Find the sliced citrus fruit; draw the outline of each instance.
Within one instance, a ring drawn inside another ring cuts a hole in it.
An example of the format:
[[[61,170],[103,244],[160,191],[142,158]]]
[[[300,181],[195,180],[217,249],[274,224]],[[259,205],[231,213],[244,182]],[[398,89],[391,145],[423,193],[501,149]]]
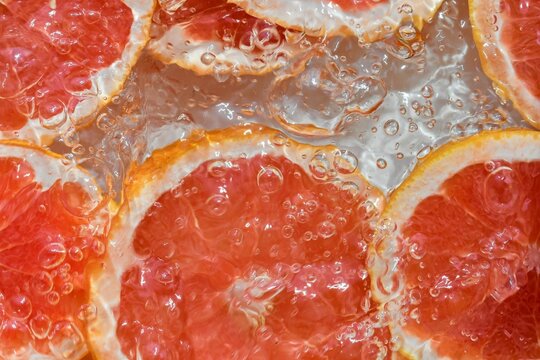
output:
[[[16,130],[20,136],[35,138],[48,133],[70,123],[76,124],[89,116],[118,93],[148,38],[153,6],[153,0],[114,0],[98,1],[84,0],[80,1],[28,0],[2,0],[0,5],[0,131],[6,137]]]
[[[374,261],[372,290],[380,301],[392,301],[402,308],[391,331],[403,340],[403,351],[416,358],[489,359],[540,359],[540,323],[537,317],[540,312],[540,253],[539,249],[540,173],[540,133],[526,130],[510,130],[477,135],[463,141],[444,146],[420,164],[393,195],[383,215],[382,240],[371,248]]]
[[[471,22],[473,29],[474,39],[478,49],[483,69],[486,74],[493,82],[498,94],[504,99],[510,99],[521,114],[529,123],[536,127],[540,127],[540,77],[538,70],[540,63],[540,44],[538,40],[538,35],[540,31],[540,3],[533,1],[507,0],[469,0]]]
[[[127,186],[126,201],[115,218],[104,268],[92,281],[92,298],[98,309],[98,319],[89,325],[89,334],[94,352],[99,359],[207,359],[234,358],[241,359],[296,358],[317,359],[384,358],[388,355],[388,331],[376,315],[377,304],[371,301],[369,280],[365,260],[370,229],[369,224],[377,215],[385,200],[380,193],[359,174],[356,158],[331,146],[317,147],[301,144],[287,138],[279,132],[255,124],[206,133],[157,151],[141,166],[132,170],[133,177]]]
[[[297,0],[293,1],[285,0],[230,0],[230,2],[237,4],[254,16],[261,17],[287,28],[294,29],[316,36],[326,35],[330,36],[341,35],[356,35],[365,42],[370,42],[378,40],[395,30],[404,19],[412,20],[419,29],[423,26],[423,22],[431,19],[441,4],[443,0]]]
[[[59,156],[22,142],[2,140],[0,144],[0,359],[79,359],[87,353],[87,347],[83,336],[86,322],[95,314],[95,306],[89,304],[87,265],[103,255],[105,248],[103,234],[109,223],[105,201],[91,177],[81,170],[64,164]]]
[[[290,58],[301,51],[302,34],[287,30],[270,22],[249,15],[241,8],[224,0],[188,0],[173,10],[158,9],[154,19],[152,38],[149,44],[150,51],[158,58],[168,64],[173,63],[202,75],[226,73],[234,73],[240,75],[254,75],[266,73],[286,64]]]

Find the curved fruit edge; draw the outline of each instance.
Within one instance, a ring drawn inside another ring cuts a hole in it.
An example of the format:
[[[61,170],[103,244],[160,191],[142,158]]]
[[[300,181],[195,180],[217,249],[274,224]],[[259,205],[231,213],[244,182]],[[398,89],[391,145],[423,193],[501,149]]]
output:
[[[67,131],[71,126],[80,127],[77,123],[89,118],[106,105],[121,91],[134,66],[138,60],[149,39],[151,19],[155,5],[154,0],[121,0],[131,9],[133,16],[133,23],[130,30],[130,36],[120,58],[107,67],[98,71],[91,79],[100,91],[99,95],[91,96],[90,100],[84,100],[77,104],[72,114],[68,115],[58,129],[48,129],[42,126],[38,118],[28,118],[25,126],[20,129],[12,131],[0,131],[0,139],[8,139],[17,138],[37,143],[39,145],[47,145],[52,143],[57,136]]]
[[[222,50],[223,46],[221,42],[209,40],[205,41],[194,40],[190,40],[189,46],[184,43],[188,37],[181,25],[177,24],[167,29],[163,34],[154,40],[150,40],[147,48],[151,55],[158,60],[168,65],[173,64],[202,76],[216,74],[220,73],[215,68],[216,64],[223,64],[225,73],[233,73],[236,75],[262,75],[267,74],[278,69],[284,65],[278,57],[286,55],[288,60],[304,51],[300,48],[298,44],[287,44],[273,53],[267,56],[263,55],[262,59],[269,57],[272,61],[266,62],[259,68],[253,65],[261,58],[254,54],[244,52],[236,48],[231,48],[226,50]],[[209,64],[203,63],[201,59],[204,53],[214,53],[215,59]]]
[[[477,134],[463,140],[446,144],[430,154],[414,168],[411,173],[401,185],[390,197],[388,204],[381,217],[379,233],[375,242],[370,245],[369,254],[373,265],[370,272],[372,291],[376,300],[383,304],[393,302],[398,299],[403,291],[403,281],[398,269],[399,259],[393,257],[399,247],[397,236],[401,227],[413,213],[418,203],[427,197],[437,193],[443,182],[467,166],[491,160],[502,159],[509,161],[515,161],[540,160],[540,133],[532,130],[516,129],[509,129]],[[390,327],[393,336],[398,336],[405,340],[400,351],[403,356],[413,359],[441,359],[433,349],[431,340],[424,341],[415,336],[408,334],[401,326],[397,325],[398,314],[394,314],[393,323]],[[379,289],[377,285],[379,281],[383,284],[391,284],[396,281],[393,276],[397,276],[398,287],[384,295]],[[461,164],[457,168],[454,164]],[[377,274],[386,274],[378,277]]]
[[[127,359],[121,350],[115,335],[110,333],[116,329],[116,321],[113,308],[118,303],[120,295],[120,278],[125,269],[136,261],[137,257],[131,248],[131,239],[136,227],[150,205],[162,194],[178,184],[179,180],[193,171],[203,162],[223,156],[247,156],[264,153],[274,153],[285,156],[306,169],[310,159],[303,159],[301,155],[303,148],[312,153],[322,151],[327,154],[333,154],[337,149],[334,145],[314,146],[299,143],[287,137],[280,131],[256,124],[247,124],[230,128],[206,132],[202,131],[194,133],[188,139],[176,142],[156,151],[143,164],[133,167],[130,172],[131,180],[126,186],[126,200],[113,220],[110,234],[109,247],[105,262],[91,277],[91,296],[98,309],[98,319],[88,326],[90,345],[97,359]],[[366,200],[372,200],[374,207],[381,211],[385,202],[383,194],[379,189],[370,184],[357,168],[353,173],[341,176],[345,179],[355,179],[363,184],[367,192]],[[281,146],[270,142],[277,137],[284,142]],[[107,344],[101,343],[103,339],[109,339]],[[106,271],[110,276],[102,276]]]
[[[0,157],[8,156],[9,157],[20,157],[29,162],[35,173],[36,181],[42,185],[44,189],[49,188],[53,183],[61,178],[61,174],[65,174],[67,166],[62,163],[63,156],[59,154],[43,148],[26,140],[16,139],[0,139]],[[85,177],[88,181],[78,182],[93,196],[97,196],[101,201],[103,197],[99,191],[99,187],[93,176],[85,169],[77,166],[75,170]],[[99,209],[104,213],[95,218],[99,219],[105,233],[108,231],[109,221],[109,215],[114,211],[115,205],[113,201],[109,201]],[[37,353],[34,349],[28,356],[30,360],[52,360],[57,359],[52,355],[48,355]],[[53,161],[58,165],[55,170],[56,173],[54,181],[46,181],[45,177],[52,172],[51,163]],[[74,360],[84,358],[89,352],[89,342],[85,339],[86,346]],[[36,153],[43,158],[39,162],[24,156],[27,155],[35,155]],[[2,147],[22,149],[21,153],[12,149],[8,153],[2,154]],[[86,332],[84,328],[79,330],[84,334]],[[86,277],[89,282],[89,272]],[[97,189],[97,193],[89,189],[93,190]],[[93,265],[89,264],[89,269]],[[44,166],[44,170],[40,168]]]
[[[379,41],[396,30],[401,22],[409,15],[400,15],[399,8],[405,4],[409,4],[410,0],[397,0],[395,4],[382,4],[376,5],[382,8],[389,5],[393,7],[381,17],[376,17],[370,22],[362,22],[362,27],[358,30],[353,29],[359,25],[354,23],[354,19],[361,19],[361,14],[351,15],[340,9],[332,8],[333,13],[326,16],[329,18],[324,20],[327,25],[330,19],[336,18],[331,28],[327,30],[323,28],[310,31],[303,26],[296,24],[291,24],[279,16],[271,15],[264,11],[257,11],[251,4],[252,0],[228,0],[229,3],[233,3],[241,7],[249,14],[255,17],[266,19],[285,28],[303,32],[311,36],[326,36],[330,37],[341,36],[358,36],[362,42],[369,43]],[[422,0],[423,14],[413,13],[411,17],[412,21],[417,29],[421,30],[425,22],[431,19],[436,13],[442,4],[443,0]],[[305,13],[302,9],[303,1],[277,0],[285,3],[277,6],[277,8],[285,8],[285,4],[289,9],[293,4],[296,8],[289,12],[301,14]],[[374,9],[364,11],[372,13]],[[396,0],[389,0],[392,2]]]
[[[489,24],[487,20],[493,17],[494,12],[492,8],[494,2],[500,0],[469,0],[469,16],[473,32],[473,37],[479,56],[482,69],[486,76],[490,79],[497,94],[503,100],[510,99],[514,106],[529,124],[540,129],[540,100],[533,97],[519,79],[512,66],[508,53],[499,37],[500,31],[493,32],[493,28],[494,24]],[[489,40],[485,38],[489,35],[496,40]],[[499,16],[499,22],[503,20]]]

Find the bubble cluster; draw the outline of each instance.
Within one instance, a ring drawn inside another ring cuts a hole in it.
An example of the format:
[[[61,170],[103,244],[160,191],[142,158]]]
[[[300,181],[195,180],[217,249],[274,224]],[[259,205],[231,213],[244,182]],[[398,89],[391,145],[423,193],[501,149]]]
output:
[[[92,202],[92,197],[99,195],[86,185],[84,172],[78,171],[78,178],[58,179],[48,188],[39,182],[38,171],[25,158],[14,158],[2,156],[0,160],[0,167],[3,171],[1,181],[4,185],[0,194],[3,204],[0,208],[2,223],[2,269],[0,273],[0,313],[3,321],[0,330],[0,353],[3,359],[26,358],[30,356],[51,356],[59,358],[73,358],[82,356],[88,351],[82,333],[85,325],[75,317],[88,290],[87,265],[101,256],[92,251],[92,246],[105,229],[108,221],[106,210],[97,208],[95,215],[84,217],[73,214],[73,205],[78,204],[84,208],[87,202]],[[48,160],[52,175],[58,160],[50,156]],[[21,197],[11,197],[11,191],[21,194],[26,193]],[[69,199],[71,207],[65,207],[65,199]]]
[[[138,349],[158,345],[157,340],[143,335],[153,331],[175,334],[158,341],[161,352],[180,351],[184,354],[198,353],[202,348],[214,355],[209,343],[217,331],[227,335],[224,353],[235,353],[244,358],[257,348],[266,353],[285,350],[306,338],[314,336],[328,339],[313,345],[312,353],[329,356],[342,352],[353,356],[376,349],[384,358],[389,352],[390,341],[386,324],[373,324],[368,318],[377,313],[377,303],[372,297],[366,261],[371,221],[377,218],[382,198],[358,173],[359,161],[353,151],[300,145],[282,135],[273,132],[264,146],[268,154],[253,153],[204,161],[172,189],[156,199],[137,228],[133,247],[143,260],[130,268],[123,275],[118,329],[119,339],[124,353],[130,356]],[[162,222],[172,218],[175,225],[164,232]],[[174,249],[167,258],[162,256],[163,244]],[[320,329],[307,326],[317,319],[329,319],[320,322]],[[354,329],[358,335],[344,334],[346,328]],[[229,311],[222,313],[218,304],[224,304]],[[202,309],[199,305],[208,301],[209,305]],[[206,333],[201,339],[196,333]],[[284,155],[295,153],[290,159]]]

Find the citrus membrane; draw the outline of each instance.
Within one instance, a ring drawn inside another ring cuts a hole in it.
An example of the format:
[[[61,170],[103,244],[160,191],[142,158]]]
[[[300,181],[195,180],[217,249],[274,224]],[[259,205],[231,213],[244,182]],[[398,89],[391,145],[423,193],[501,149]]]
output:
[[[295,142],[275,130],[253,124],[199,134],[155,152],[143,165],[134,168],[126,190],[126,201],[114,221],[107,258],[101,271],[92,280],[92,298],[98,309],[98,318],[89,325],[90,342],[98,359],[201,358],[334,358],[386,358],[390,356],[390,337],[377,305],[371,298],[370,283],[365,261],[367,248],[372,233],[370,224],[378,215],[384,204],[383,195],[362,177],[358,169],[358,161],[353,155],[330,146],[316,147]]]
[[[415,358],[539,358],[540,352],[537,330],[538,292],[539,280],[538,223],[540,175],[540,133],[524,130],[510,130],[481,134],[460,142],[446,145],[423,161],[393,195],[384,213],[378,242],[371,249],[373,257],[373,290],[378,300],[399,305],[391,333],[403,340],[403,352]]]

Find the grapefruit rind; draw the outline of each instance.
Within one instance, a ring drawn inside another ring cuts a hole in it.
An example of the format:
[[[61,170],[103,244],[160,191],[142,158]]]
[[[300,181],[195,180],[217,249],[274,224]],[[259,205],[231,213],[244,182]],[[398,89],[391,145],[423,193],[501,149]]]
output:
[[[260,125],[248,124],[242,126],[202,133],[196,133],[189,138],[172,144],[162,149],[155,151],[149,159],[141,165],[131,169],[132,178],[126,187],[126,200],[113,220],[109,240],[108,252],[103,266],[91,280],[91,299],[97,308],[98,318],[88,326],[89,341],[96,359],[127,359],[116,336],[117,320],[114,312],[120,302],[121,276],[131,266],[139,260],[131,245],[137,225],[141,222],[147,211],[161,195],[179,184],[180,180],[189,174],[205,161],[217,158],[237,158],[243,156],[250,157],[261,154],[284,156],[308,171],[310,156],[305,157],[301,155],[322,152],[329,155],[334,154],[337,148],[330,146],[314,146],[302,144],[286,138],[281,132]],[[367,191],[366,201],[371,201],[377,210],[382,211],[384,204],[384,198],[379,190],[368,183],[357,168],[353,173],[340,175],[341,178],[360,183]],[[279,146],[273,143],[272,139],[286,140],[286,144]]]
[[[51,152],[26,141],[20,140],[5,140],[0,139],[0,157],[8,157],[21,158],[28,162],[34,171],[35,181],[41,185],[43,192],[47,190],[59,179],[70,181],[75,181],[83,187],[87,193],[92,199],[96,199],[98,203],[102,203],[104,199],[98,186],[93,177],[83,169],[64,164],[61,160],[63,157],[58,154]],[[95,223],[96,229],[107,230],[109,219],[109,211],[114,205],[109,206],[105,206],[100,209],[102,210],[96,217],[97,222]],[[53,360],[57,359],[55,356],[38,353],[33,347],[27,355],[29,360]],[[88,346],[72,356],[70,359],[82,359],[88,352]],[[69,173],[69,177],[65,175]]]
[[[540,129],[540,99],[536,98],[527,88],[519,78],[512,65],[512,61],[506,48],[501,38],[502,31],[494,29],[494,24],[489,22],[499,12],[497,11],[499,0],[469,0],[469,5],[470,19],[473,31],[473,36],[479,55],[482,68],[484,72],[492,81],[497,94],[504,100],[511,100],[514,106],[529,124]],[[504,27],[504,17],[497,15],[497,29]]]
[[[273,53],[259,55],[246,52],[234,47],[224,49],[224,44],[218,41],[191,39],[188,33],[181,24],[175,24],[168,29],[161,35],[151,36],[156,39],[151,40],[148,45],[149,52],[157,59],[166,64],[174,64],[184,69],[192,71],[198,75],[211,75],[221,71],[215,66],[222,66],[225,72],[233,72],[238,75],[262,75],[273,71],[283,66],[282,57],[289,59],[303,50],[298,46],[284,42],[282,46]],[[215,57],[211,63],[206,64],[202,61],[203,55],[211,52]]]
[[[304,32],[308,35],[317,36],[344,36],[355,35],[363,42],[374,42],[383,38],[393,32],[405,19],[410,18],[418,29],[422,28],[425,21],[431,20],[441,4],[442,0],[421,0],[414,4],[412,14],[408,9],[411,5],[411,0],[389,0],[390,4],[382,3],[355,14],[348,13],[335,4],[323,4],[323,0],[315,0],[317,4],[313,5],[314,0],[270,0],[264,1],[264,7],[257,5],[258,1],[254,0],[227,0],[240,6],[249,14],[253,16],[266,19],[287,28]]]
[[[404,295],[402,275],[397,267],[390,264],[397,264],[396,254],[398,247],[397,235],[403,226],[413,214],[418,204],[424,199],[439,192],[442,185],[445,181],[466,167],[472,165],[498,159],[510,162],[517,161],[536,161],[540,159],[540,132],[518,129],[482,133],[461,141],[447,144],[431,154],[415,168],[411,174],[392,195],[381,217],[381,223],[387,223],[375,242],[369,248],[372,267],[369,269],[372,282],[372,291],[375,299],[381,303],[385,303],[397,300]],[[408,333],[400,326],[396,319],[390,327],[393,336],[398,336],[404,341],[400,353],[412,359],[446,359],[435,352],[431,340],[424,340]],[[386,285],[397,282],[400,286],[392,292],[382,292],[377,284]]]
[[[122,90],[123,86],[149,39],[151,20],[154,8],[154,0],[121,0],[132,10],[133,20],[130,31],[130,36],[120,58],[109,66],[96,72],[90,79],[94,87],[93,91],[97,90],[98,94],[89,94],[88,98],[78,103],[73,111],[58,129],[53,130],[43,127],[37,118],[29,119],[24,127],[18,130],[0,132],[0,139],[21,138],[39,144],[50,144],[59,133],[63,133],[72,125],[92,116],[97,111],[106,105]],[[61,122],[60,116],[65,116],[61,114],[49,120],[53,123]]]

